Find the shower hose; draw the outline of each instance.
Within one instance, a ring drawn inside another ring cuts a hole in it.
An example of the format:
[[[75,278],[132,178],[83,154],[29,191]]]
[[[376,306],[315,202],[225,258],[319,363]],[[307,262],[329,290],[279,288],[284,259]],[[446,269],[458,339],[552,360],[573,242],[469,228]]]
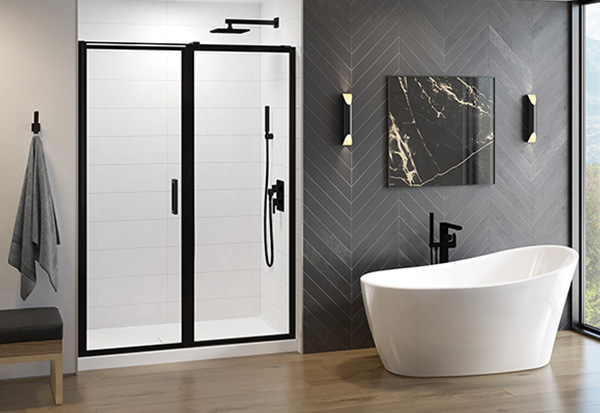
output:
[[[265,108],[265,136],[266,150],[265,181],[264,198],[263,221],[263,240],[266,265],[272,268],[274,261],[274,250],[273,227],[273,204],[272,200],[273,194],[273,190],[269,188],[270,151],[269,142],[273,136],[269,131],[269,113],[270,109],[267,105]]]

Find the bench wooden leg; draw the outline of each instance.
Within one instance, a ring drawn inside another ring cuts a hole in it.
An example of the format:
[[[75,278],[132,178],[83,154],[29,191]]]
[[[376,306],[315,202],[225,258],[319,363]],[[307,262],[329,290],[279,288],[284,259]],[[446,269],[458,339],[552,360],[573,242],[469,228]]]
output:
[[[0,344],[0,365],[4,364],[15,363],[45,361],[50,360],[51,366],[51,373],[50,382],[56,406],[63,404],[63,367],[62,340],[53,340],[49,341],[45,341],[23,342]]]
[[[50,360],[51,366],[51,385],[54,398],[56,406],[63,404],[63,365],[62,354],[58,354]]]

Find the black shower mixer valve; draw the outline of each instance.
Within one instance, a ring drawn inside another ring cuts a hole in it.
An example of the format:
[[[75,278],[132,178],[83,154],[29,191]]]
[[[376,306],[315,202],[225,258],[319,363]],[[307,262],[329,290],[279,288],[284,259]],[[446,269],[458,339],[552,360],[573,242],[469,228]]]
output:
[[[278,179],[275,184],[271,186],[268,190],[268,195],[273,205],[273,215],[278,211],[284,212],[284,182]]]

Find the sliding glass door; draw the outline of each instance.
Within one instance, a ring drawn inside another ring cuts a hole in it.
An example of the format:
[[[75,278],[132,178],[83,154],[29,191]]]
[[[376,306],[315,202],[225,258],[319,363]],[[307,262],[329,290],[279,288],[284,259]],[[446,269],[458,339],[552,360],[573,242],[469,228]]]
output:
[[[181,275],[178,245],[181,223],[179,215],[172,207],[178,200],[171,200],[181,175],[180,131],[181,52],[160,50],[92,49],[87,53],[87,115],[86,164],[87,170],[86,213],[87,251],[86,332],[87,350],[93,350],[181,343]]]
[[[289,56],[279,53],[261,53],[257,51],[220,51],[199,49],[194,51],[194,88],[195,218],[194,305],[195,341],[221,340],[239,337],[276,336],[290,333],[289,236],[295,232],[289,226],[290,209],[288,191],[294,170],[290,168],[290,101]],[[278,181],[282,187],[280,193],[266,194]],[[280,202],[280,208],[273,208],[274,202]]]
[[[80,50],[79,281],[79,353],[84,356],[294,338],[295,192],[295,49],[287,46],[130,44],[80,42]]]

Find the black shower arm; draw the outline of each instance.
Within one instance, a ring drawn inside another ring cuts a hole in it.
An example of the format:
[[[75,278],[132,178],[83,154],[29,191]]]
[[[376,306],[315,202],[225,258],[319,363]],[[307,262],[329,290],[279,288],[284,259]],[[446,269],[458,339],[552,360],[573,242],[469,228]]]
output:
[[[226,19],[224,24],[231,25],[235,24],[238,25],[261,25],[274,26],[274,28],[279,28],[279,18],[277,17],[272,20],[264,20],[242,19]]]

